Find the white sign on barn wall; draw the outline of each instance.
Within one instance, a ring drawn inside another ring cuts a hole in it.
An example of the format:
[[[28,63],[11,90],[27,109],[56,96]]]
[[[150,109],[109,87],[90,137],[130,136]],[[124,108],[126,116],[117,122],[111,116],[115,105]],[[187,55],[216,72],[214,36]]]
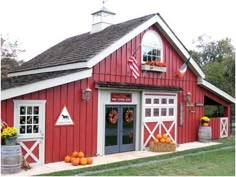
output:
[[[73,125],[74,124],[72,120],[66,107],[65,105],[61,112],[56,123],[56,126],[67,125]]]

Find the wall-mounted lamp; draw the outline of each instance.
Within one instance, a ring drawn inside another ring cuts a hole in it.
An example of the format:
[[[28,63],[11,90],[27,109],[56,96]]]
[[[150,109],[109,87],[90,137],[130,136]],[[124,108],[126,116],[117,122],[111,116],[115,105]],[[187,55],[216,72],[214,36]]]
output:
[[[187,92],[184,96],[184,100],[188,103],[192,102],[191,101],[191,96],[192,96],[191,92]]]
[[[87,89],[83,90],[82,95],[82,99],[86,101],[90,101],[88,100],[90,99],[92,90],[89,88],[85,88]]]

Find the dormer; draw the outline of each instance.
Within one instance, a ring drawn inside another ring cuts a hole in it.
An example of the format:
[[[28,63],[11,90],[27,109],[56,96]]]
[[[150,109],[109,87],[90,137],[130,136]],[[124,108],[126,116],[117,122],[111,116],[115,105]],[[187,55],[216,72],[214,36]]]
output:
[[[112,12],[105,7],[103,6],[101,9],[96,12],[95,12],[91,14],[93,17],[93,21],[91,33],[95,33],[101,31],[109,26],[113,24],[113,18],[115,14],[115,13]]]

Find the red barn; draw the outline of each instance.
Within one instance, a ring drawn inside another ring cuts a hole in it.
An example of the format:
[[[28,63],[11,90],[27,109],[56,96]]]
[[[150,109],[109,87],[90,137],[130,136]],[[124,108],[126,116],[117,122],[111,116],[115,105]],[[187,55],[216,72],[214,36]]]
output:
[[[152,138],[158,133],[167,133],[173,141],[179,144],[196,141],[200,117],[204,116],[204,106],[208,104],[215,104],[222,105],[224,109],[224,116],[212,119],[211,123],[213,139],[229,136],[230,104],[235,102],[234,98],[205,80],[205,75],[201,69],[191,57],[188,51],[159,14],[153,14],[112,25],[103,18],[115,15],[104,7],[100,10],[92,14],[94,18],[94,23],[91,32],[69,38],[55,45],[24,64],[10,73],[8,78],[2,80],[1,111],[1,117],[8,125],[17,127],[19,135],[18,139],[25,157],[29,162],[43,164],[62,160],[66,154],[70,154],[74,150],[80,150],[92,156],[129,151],[137,151],[144,150]],[[181,66],[186,62],[190,62],[183,77],[179,78],[176,74]]]

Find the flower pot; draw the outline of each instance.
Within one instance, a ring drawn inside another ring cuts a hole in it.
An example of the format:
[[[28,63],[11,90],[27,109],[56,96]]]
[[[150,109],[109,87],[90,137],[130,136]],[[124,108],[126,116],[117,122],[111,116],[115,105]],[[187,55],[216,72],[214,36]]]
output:
[[[16,145],[17,136],[13,136],[13,137],[6,138],[5,140],[5,144],[9,146],[14,145]]]

